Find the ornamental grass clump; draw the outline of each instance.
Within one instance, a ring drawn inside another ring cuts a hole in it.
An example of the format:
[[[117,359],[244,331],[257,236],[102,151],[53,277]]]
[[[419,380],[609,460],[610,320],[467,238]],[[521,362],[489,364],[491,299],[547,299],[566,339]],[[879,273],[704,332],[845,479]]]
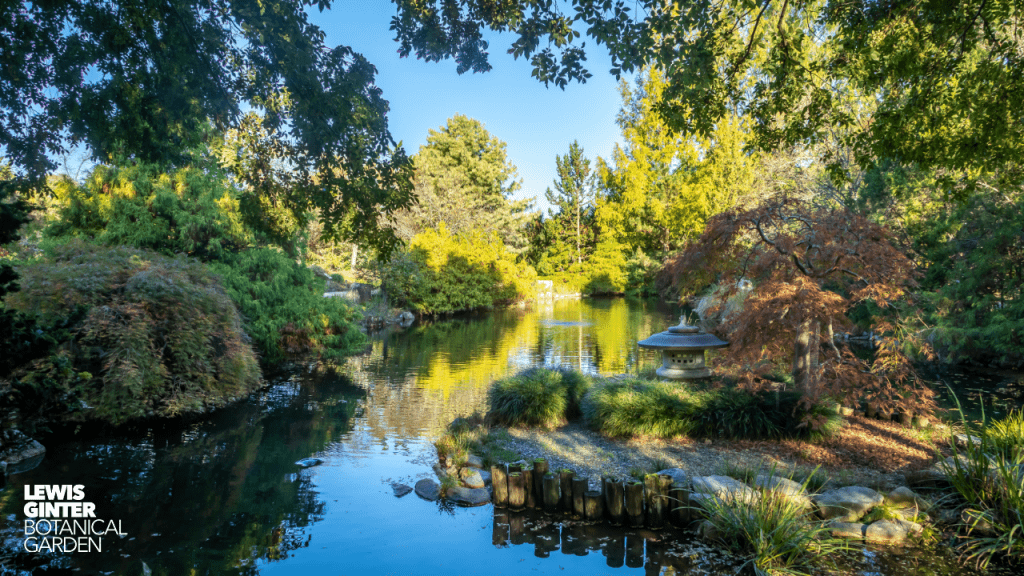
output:
[[[497,423],[512,426],[554,428],[564,423],[566,419],[566,411],[569,403],[561,371],[538,368],[534,368],[495,382],[489,392],[490,415]]]
[[[844,547],[844,543],[831,537],[829,528],[818,522],[810,521],[802,504],[771,491],[761,493],[758,498],[746,503],[739,499],[723,500],[716,498],[703,499],[701,504],[714,537],[733,552],[747,559],[744,567],[749,566],[756,575],[785,574],[807,574],[812,567],[820,567],[830,555]]]
[[[585,398],[583,409],[584,416],[591,425],[603,433],[616,437],[641,435],[668,438],[689,434],[695,428],[694,410],[696,406],[686,388],[675,384],[645,381],[635,378],[607,383],[596,387]]]
[[[1019,410],[977,432],[978,442],[969,442],[962,448],[957,448],[955,442],[951,442],[954,451],[953,456],[944,466],[948,479],[961,498],[961,518],[965,541],[959,548],[964,557],[975,562],[981,568],[985,568],[995,557],[1012,564],[1024,562],[1024,445],[1019,434],[1022,427],[1022,416]],[[969,434],[972,430],[961,413],[961,421]]]

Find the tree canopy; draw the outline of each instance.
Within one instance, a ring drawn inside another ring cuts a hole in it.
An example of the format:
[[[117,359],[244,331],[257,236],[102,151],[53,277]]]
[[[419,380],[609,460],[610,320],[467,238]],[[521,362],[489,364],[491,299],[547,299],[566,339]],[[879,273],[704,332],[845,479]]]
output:
[[[945,179],[973,179],[983,172],[999,172],[1002,178],[1020,182],[1024,172],[1016,162],[1024,152],[1024,39],[1020,33],[1024,4],[1021,0],[842,2],[819,0],[726,0],[722,2],[645,0],[573,0],[571,12],[564,12],[556,1],[396,0],[397,14],[391,23],[402,54],[433,60],[455,57],[459,72],[490,70],[484,28],[518,35],[508,52],[531,60],[537,80],[564,88],[571,81],[585,82],[589,76],[581,30],[611,54],[613,76],[629,73],[651,64],[665,71],[668,83],[661,111],[675,128],[706,136],[731,111],[751,114],[756,146],[763,148],[814,142],[839,131],[863,167],[883,158],[951,171]]]
[[[261,136],[244,139],[240,148],[286,151],[284,168],[291,174],[288,184],[305,198],[294,209],[316,208],[330,231],[386,245],[390,238],[379,228],[377,215],[408,203],[408,161],[389,135],[386,116],[389,106],[374,83],[375,67],[347,46],[326,47],[323,31],[307,21],[306,5],[329,8],[329,0],[143,0],[139,1],[55,0],[43,2],[6,2],[0,5],[0,150],[10,161],[17,177],[9,184],[23,190],[42,188],[46,174],[55,168],[51,158],[80,143],[101,163],[120,158],[179,165],[188,164],[188,152],[206,141],[210,126],[219,132],[239,125],[243,109],[260,111],[259,128],[242,125],[242,133]],[[267,169],[250,173],[265,177]],[[257,155],[264,162],[274,154]]]

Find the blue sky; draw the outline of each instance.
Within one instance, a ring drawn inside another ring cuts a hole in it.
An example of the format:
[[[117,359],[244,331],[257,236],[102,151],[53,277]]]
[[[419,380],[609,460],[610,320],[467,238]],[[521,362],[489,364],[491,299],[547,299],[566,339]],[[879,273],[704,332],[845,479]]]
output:
[[[325,31],[327,46],[347,45],[364,55],[378,70],[377,81],[390,105],[389,125],[393,137],[402,143],[411,156],[426,142],[427,131],[444,125],[448,118],[459,113],[481,121],[490,133],[507,143],[508,156],[517,167],[524,186],[519,197],[537,196],[537,207],[547,207],[543,195],[555,177],[555,154],[567,154],[570,142],[577,139],[592,162],[596,156],[609,157],[615,143],[622,141],[614,119],[621,104],[615,80],[608,72],[611,64],[605,51],[588,41],[588,68],[594,76],[584,85],[570,84],[564,91],[552,86],[548,89],[531,77],[529,61],[514,59],[505,52],[512,42],[512,36],[494,34],[489,37],[492,71],[485,74],[457,74],[454,60],[432,63],[398,56],[398,44],[388,26],[396,8],[387,0],[335,0],[331,10],[320,13],[314,8],[310,11],[312,21]]]

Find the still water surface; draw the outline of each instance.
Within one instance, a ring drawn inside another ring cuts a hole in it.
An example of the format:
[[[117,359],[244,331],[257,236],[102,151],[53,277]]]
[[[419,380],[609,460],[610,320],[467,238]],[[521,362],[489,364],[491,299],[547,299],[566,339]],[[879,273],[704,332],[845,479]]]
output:
[[[604,374],[623,373],[655,358],[637,350],[636,341],[677,322],[679,308],[653,302],[613,299],[558,302],[421,325],[375,337],[366,353],[340,367],[296,366],[275,377],[271,387],[208,418],[78,438],[70,430],[43,440],[49,451],[40,467],[14,476],[0,495],[1,574],[217,575],[502,574],[734,574],[737,565],[677,532],[624,531],[575,523],[561,524],[542,514],[496,515],[491,505],[464,510],[419,499],[415,494],[396,499],[391,485],[432,477],[433,441],[453,418],[483,409],[490,382],[529,365],[561,365]],[[23,485],[81,483],[99,518],[119,521],[124,536],[103,536],[102,551],[71,554],[25,553]],[[848,567],[861,574],[967,574],[933,554],[881,554],[858,551]],[[323,464],[303,469],[294,463],[306,457],[322,458]]]

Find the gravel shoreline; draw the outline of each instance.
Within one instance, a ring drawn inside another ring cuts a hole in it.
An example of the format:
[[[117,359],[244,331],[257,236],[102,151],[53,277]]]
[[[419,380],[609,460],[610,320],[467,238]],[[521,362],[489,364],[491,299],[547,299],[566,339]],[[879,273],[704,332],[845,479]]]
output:
[[[503,447],[522,456],[528,460],[539,457],[547,458],[551,470],[566,469],[573,470],[578,477],[589,477],[592,487],[596,488],[600,477],[605,474],[621,478],[629,477],[633,468],[649,469],[654,463],[665,468],[681,467],[692,476],[721,475],[728,466],[758,469],[787,469],[812,470],[814,465],[802,463],[757,449],[731,447],[728,441],[636,439],[614,439],[606,438],[578,423],[571,423],[551,431],[516,428],[507,429],[508,437],[500,442]],[[887,472],[863,467],[845,468],[841,470],[831,470],[821,467],[835,486],[856,484],[888,490],[904,485],[904,475],[898,471]]]

